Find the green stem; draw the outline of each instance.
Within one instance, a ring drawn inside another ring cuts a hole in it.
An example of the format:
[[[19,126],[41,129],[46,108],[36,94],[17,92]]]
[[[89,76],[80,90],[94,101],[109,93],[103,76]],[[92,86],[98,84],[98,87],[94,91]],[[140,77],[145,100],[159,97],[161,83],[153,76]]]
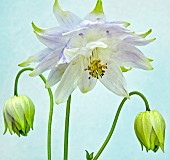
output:
[[[70,95],[67,101],[66,111],[65,122],[65,127],[64,142],[64,160],[67,160],[68,158],[68,143],[69,129],[69,123],[70,109],[71,99],[71,95]]]
[[[47,146],[48,160],[51,160],[51,131],[52,123],[53,109],[54,103],[52,90],[49,88],[47,89],[49,94],[50,100],[50,109],[49,114],[48,125],[47,142]],[[25,68],[21,70],[20,70],[17,75],[15,80],[14,89],[14,95],[17,96],[18,96],[18,84],[19,78],[22,73],[26,71],[32,71],[35,69],[31,68]],[[41,74],[39,75],[43,82],[46,84],[46,80],[44,76]]]
[[[97,160],[105,148],[109,141],[113,133],[117,123],[119,116],[120,113],[123,106],[127,99],[128,98],[124,98],[120,104],[117,111],[112,125],[107,137],[106,138],[103,144],[93,159],[93,160]],[[141,93],[137,91],[132,91],[134,92],[130,92],[129,95],[129,96],[136,95],[140,96],[143,100],[145,104],[146,110],[149,111],[150,111],[149,104],[145,96]]]

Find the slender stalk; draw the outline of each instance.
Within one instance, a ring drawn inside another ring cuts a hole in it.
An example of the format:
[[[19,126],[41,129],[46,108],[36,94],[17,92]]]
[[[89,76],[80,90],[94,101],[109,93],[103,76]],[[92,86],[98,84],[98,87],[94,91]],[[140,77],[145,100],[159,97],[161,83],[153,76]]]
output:
[[[48,160],[51,160],[51,131],[52,123],[53,109],[54,103],[52,90],[49,88],[47,89],[49,94],[50,100],[50,109],[49,113],[48,126],[47,141],[47,146]],[[14,87],[14,95],[17,96],[18,96],[18,84],[19,78],[23,72],[27,71],[31,71],[35,70],[32,68],[25,68],[21,70],[20,70],[17,75],[15,80]],[[41,73],[39,76],[46,85],[46,80],[44,76]]]
[[[119,116],[120,113],[123,106],[127,99],[128,98],[124,98],[121,102],[116,113],[113,123],[107,137],[106,138],[104,142],[99,150],[93,159],[93,160],[97,160],[105,148],[111,138],[112,135],[116,126]],[[149,104],[145,96],[141,93],[137,91],[132,91],[134,92],[130,92],[129,95],[129,96],[136,95],[140,96],[143,100],[145,104],[146,110],[149,111],[150,111]]]
[[[69,129],[69,123],[70,109],[71,99],[71,95],[70,95],[67,101],[66,111],[65,122],[65,127],[64,142],[64,160],[68,160],[68,143]]]

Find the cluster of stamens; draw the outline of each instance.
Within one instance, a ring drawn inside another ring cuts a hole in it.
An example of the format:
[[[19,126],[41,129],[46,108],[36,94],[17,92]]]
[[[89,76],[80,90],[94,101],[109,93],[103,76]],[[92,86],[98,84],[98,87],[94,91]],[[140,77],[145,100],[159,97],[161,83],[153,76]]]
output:
[[[102,63],[101,65],[101,60],[95,60],[91,61],[88,67],[88,68],[85,69],[85,71],[88,70],[90,75],[95,78],[100,79],[98,78],[102,78],[105,73],[105,71],[107,68],[107,63],[103,65]],[[90,77],[89,78],[90,80]]]

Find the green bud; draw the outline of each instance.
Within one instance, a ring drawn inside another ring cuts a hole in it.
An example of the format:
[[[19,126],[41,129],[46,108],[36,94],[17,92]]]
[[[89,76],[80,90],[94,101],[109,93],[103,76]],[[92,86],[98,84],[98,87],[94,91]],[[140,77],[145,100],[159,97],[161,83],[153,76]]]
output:
[[[30,98],[26,96],[15,96],[13,97],[8,99],[5,104],[4,107],[3,111],[5,128],[4,135],[7,131],[7,129],[9,130],[10,134],[16,133],[19,137],[21,135],[23,136],[27,136],[27,134],[30,130],[30,128],[33,129],[33,125],[35,109],[34,105]]]
[[[151,110],[153,111],[148,111],[139,113],[136,118],[134,124],[134,129],[137,137],[142,147],[142,151],[143,149],[143,145],[144,147],[145,145],[147,153],[150,150],[154,151],[155,153],[159,148],[160,147],[164,153],[164,145],[165,133],[165,129],[166,127],[165,122],[161,114],[156,110]]]

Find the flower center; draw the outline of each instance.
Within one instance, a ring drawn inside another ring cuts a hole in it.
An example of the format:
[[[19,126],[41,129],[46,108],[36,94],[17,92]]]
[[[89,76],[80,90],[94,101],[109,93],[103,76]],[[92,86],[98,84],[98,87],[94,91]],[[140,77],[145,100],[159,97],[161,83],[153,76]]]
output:
[[[94,61],[90,61],[90,63],[88,67],[88,68],[85,69],[85,71],[88,70],[90,75],[95,78],[100,79],[98,78],[102,78],[103,74],[104,76],[105,71],[107,68],[107,64],[103,65],[102,63],[101,65],[101,60],[92,60]],[[90,77],[89,78],[90,80]]]

